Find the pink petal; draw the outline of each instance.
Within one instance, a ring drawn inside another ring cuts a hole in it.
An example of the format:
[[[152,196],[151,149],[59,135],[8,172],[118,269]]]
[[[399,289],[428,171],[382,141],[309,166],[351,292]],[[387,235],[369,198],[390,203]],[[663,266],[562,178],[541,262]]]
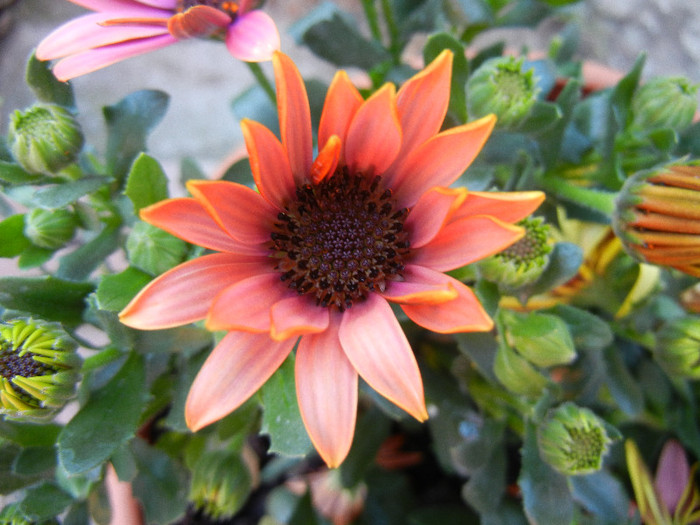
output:
[[[257,192],[243,185],[226,181],[207,181],[203,180],[195,181],[190,180],[187,184],[187,188],[197,201],[201,203],[205,209],[219,225],[223,229],[233,238],[243,243],[252,245],[265,243],[269,241],[273,223],[278,213],[278,209],[274,207]]]
[[[393,178],[390,184],[394,191],[400,206],[410,207],[432,186],[449,186],[464,172],[478,154],[489,136],[495,123],[495,117],[489,116],[470,123],[450,129],[434,136],[412,152],[408,152],[392,166]]]
[[[280,37],[276,26],[271,17],[262,11],[256,10],[239,15],[229,28],[225,39],[228,50],[237,59],[250,62],[266,61],[271,59],[274,52],[281,48]]]
[[[333,134],[339,137],[341,144],[345,143],[348,128],[353,117],[363,101],[362,96],[351,82],[346,72],[341,70],[336,73],[328,89],[319,125],[318,138],[319,144],[326,144]],[[340,158],[344,159],[342,148]]]
[[[446,276],[452,287],[458,294],[456,298],[450,301],[437,304],[402,304],[402,308],[408,317],[421,326],[436,333],[454,333],[478,331],[489,331],[493,326],[493,322],[481,305],[475,295],[467,286],[453,278]]]
[[[263,246],[250,246],[233,239],[215,222],[200,203],[191,198],[178,198],[166,200],[140,210],[140,217],[146,222],[162,229],[188,242],[213,250],[251,255],[264,255],[269,253],[268,249]]]
[[[402,135],[396,108],[394,85],[386,84],[367,99],[356,112],[347,131],[347,138],[345,146],[345,157],[348,167],[356,173],[363,173],[368,176],[383,174],[386,169],[395,159],[401,146]]]
[[[279,367],[289,354],[296,341],[292,339],[281,342],[274,342],[265,335],[258,335],[241,332],[229,332],[213,350],[199,372],[188,394],[185,410],[185,418],[190,429],[196,431],[224,417],[237,408],[259,389]]]
[[[241,122],[241,126],[249,155],[252,173],[257,187],[264,198],[269,202],[281,208],[287,203],[295,199],[295,183],[284,148],[274,134],[264,126],[256,122],[245,119]]]
[[[123,60],[165,47],[178,41],[168,33],[162,35],[130,41],[89,50],[64,58],[55,64],[52,69],[54,76],[62,82],[103,68]]]
[[[292,172],[294,174],[296,187],[306,183],[312,163],[312,138],[310,109],[304,82],[298,70],[292,60],[282,52],[276,52],[273,56],[273,63],[275,76],[280,127],[282,142],[287,152]]]
[[[223,289],[238,281],[260,273],[268,262],[265,258],[244,256],[229,254],[209,254],[184,263],[166,272],[147,285],[124,309],[120,314],[121,321],[129,327],[146,330],[168,328],[186,324],[204,319],[215,296]]]
[[[524,236],[524,229],[497,220],[488,216],[477,216],[458,220],[450,223],[429,243],[413,252],[409,263],[425,266],[438,271],[448,271],[471,263],[494,254],[506,248]]]
[[[322,332],[327,329],[329,321],[329,310],[315,305],[314,301],[307,296],[296,295],[281,300],[273,305],[270,311],[271,327],[271,337],[276,340],[281,340],[305,334],[310,334]]]
[[[297,351],[295,374],[298,403],[304,424],[316,449],[330,468],[338,467],[345,458],[352,444],[356,419],[358,395],[358,379],[357,374],[345,355],[339,341],[336,321],[329,329],[319,334],[307,335],[302,338]]]
[[[404,304],[436,304],[454,300],[458,294],[450,282],[452,279],[444,274],[421,266],[406,265],[403,274],[405,281],[388,281],[386,291],[380,294],[389,301]]]
[[[502,221],[511,223],[516,222],[528,216],[535,211],[544,200],[545,194],[536,190],[527,192],[470,192],[465,200],[451,218],[454,220],[470,216],[481,215],[490,215]]]
[[[654,486],[660,498],[671,513],[675,510],[687,485],[690,478],[690,471],[685,451],[679,442],[675,440],[669,440],[663,447],[659,460],[654,480]]]
[[[468,191],[464,188],[453,189],[441,187],[434,187],[422,195],[411,210],[404,224],[404,229],[410,233],[410,242],[413,249],[421,247],[434,238],[454,212],[467,197]]]
[[[212,331],[221,330],[239,330],[257,333],[269,332],[271,325],[270,311],[273,305],[285,298],[290,296],[291,292],[280,279],[280,273],[273,270],[262,274],[266,270],[263,266],[257,274],[223,289],[214,299],[209,310],[206,322],[207,328]]]
[[[120,17],[125,14],[138,13],[142,16],[156,16],[151,13],[163,12],[156,9],[173,11],[176,5],[177,0],[68,0],[73,3],[94,11],[118,13]]]
[[[405,336],[389,305],[383,297],[371,293],[365,301],[356,303],[353,307],[343,313],[339,333],[341,344],[345,353],[355,369],[372,388],[420,421],[426,420],[428,416],[425,405],[422,381],[415,357]]]

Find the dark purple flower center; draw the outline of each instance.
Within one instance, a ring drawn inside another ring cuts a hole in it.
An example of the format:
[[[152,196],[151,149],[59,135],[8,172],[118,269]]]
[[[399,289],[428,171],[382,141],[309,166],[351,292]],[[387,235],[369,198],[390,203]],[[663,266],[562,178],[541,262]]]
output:
[[[0,349],[0,376],[9,380],[16,376],[26,377],[26,378],[45,375],[49,369],[41,363],[34,359],[34,354],[27,352],[20,356],[10,345]]]
[[[213,0],[178,0],[176,6],[176,12],[181,13],[192,7],[199,6],[206,6],[215,8],[228,14],[234,19],[238,10],[238,2],[233,1]]]
[[[398,208],[390,189],[385,189],[379,176],[369,179],[357,174],[351,174],[344,167],[317,185],[308,184],[297,188],[296,199],[285,206],[285,211],[278,215],[279,221],[271,235],[273,251],[279,262],[276,267],[281,273],[281,280],[301,295],[308,294],[315,296],[316,304],[323,307],[334,307],[341,311],[351,307],[354,301],[365,300],[371,291],[384,291],[388,281],[401,279],[405,261],[409,251],[408,233],[402,228],[409,212],[408,208]]]

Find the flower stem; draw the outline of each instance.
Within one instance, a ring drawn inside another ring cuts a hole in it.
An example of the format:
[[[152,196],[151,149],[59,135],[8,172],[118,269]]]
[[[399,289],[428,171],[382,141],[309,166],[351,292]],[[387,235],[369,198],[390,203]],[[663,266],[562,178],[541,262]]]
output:
[[[375,4],[375,0],[362,0],[363,7],[369,26],[373,39],[380,42],[382,37],[380,28],[378,20],[378,15],[377,10]]]
[[[400,61],[400,52],[401,52],[399,40],[399,33],[398,29],[392,8],[392,4],[391,0],[381,0],[382,9],[389,36],[389,50],[395,63],[398,64]]]
[[[249,68],[251,72],[255,78],[258,84],[264,91],[273,104],[276,104],[276,95],[275,90],[272,84],[265,74],[261,67],[258,63],[252,62],[245,62]]]

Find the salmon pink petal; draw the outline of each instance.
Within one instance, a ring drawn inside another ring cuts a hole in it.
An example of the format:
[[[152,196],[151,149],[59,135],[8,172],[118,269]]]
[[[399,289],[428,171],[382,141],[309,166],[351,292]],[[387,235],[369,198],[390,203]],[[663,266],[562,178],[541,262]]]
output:
[[[230,237],[211,217],[200,203],[191,198],[176,198],[163,201],[142,209],[139,214],[143,221],[162,229],[188,242],[213,250],[253,255],[264,255],[269,253],[268,249],[262,246],[254,246],[246,245]]]
[[[247,244],[257,244],[264,243],[270,240],[271,227],[279,210],[266,201],[259,193],[243,185],[226,181],[201,181],[188,181],[187,187],[197,201],[201,203],[214,220],[233,238]]]
[[[266,61],[271,59],[274,52],[280,49],[280,38],[278,30],[272,18],[262,11],[257,10],[249,12],[244,12],[237,17],[235,21],[228,29],[225,41],[229,52],[236,58],[244,61],[253,62]]]
[[[313,184],[318,184],[335,171],[340,158],[341,146],[341,141],[337,135],[332,135],[325,144],[325,145],[319,153],[312,166],[310,172],[310,179]]]
[[[329,319],[329,309],[317,307],[309,297],[296,295],[281,300],[273,305],[270,311],[271,325],[271,337],[276,340],[283,340],[295,336],[322,332],[328,327]]]
[[[404,334],[389,305],[384,298],[376,294],[370,294],[366,300],[358,303],[343,313],[339,333],[342,348],[355,369],[372,388],[420,421],[427,419],[422,380],[414,355]]]
[[[281,208],[287,203],[295,199],[295,183],[284,148],[275,135],[266,127],[256,122],[245,119],[241,122],[241,126],[249,155],[251,169],[257,187],[264,198],[269,202]]]
[[[282,143],[286,150],[297,187],[307,182],[307,178],[312,164],[312,138],[310,109],[304,82],[298,70],[292,60],[280,51],[273,54],[273,62],[275,77],[280,128]]]
[[[349,126],[345,147],[345,159],[351,171],[363,173],[367,175],[381,175],[394,160],[401,147],[402,134],[396,108],[394,85],[388,84],[378,90],[363,103],[356,112]]]
[[[177,0],[68,0],[73,3],[94,11],[118,13],[121,16],[127,15],[132,16],[157,16],[151,13],[163,13],[163,9],[171,11],[176,7]]]
[[[207,37],[224,28],[228,27],[231,21],[229,15],[217,8],[206,5],[196,5],[186,9],[181,13],[175,13],[168,21],[168,28],[171,34],[180,40],[199,37]]]
[[[398,113],[403,132],[403,140],[401,154],[410,152],[434,135],[439,132],[447,111],[449,103],[453,53],[449,50],[444,50],[431,64],[404,83],[397,93],[397,103]]]
[[[451,278],[442,273],[421,266],[411,265],[406,265],[403,274],[405,281],[391,281],[387,283],[387,288],[381,295],[389,301],[402,304],[437,304],[452,300],[457,297],[457,293],[450,283]]]
[[[62,59],[53,66],[52,71],[55,77],[63,82],[79,76],[104,68],[117,62],[171,45],[177,41],[171,34],[166,34],[118,43],[113,45],[88,50]]]
[[[410,244],[414,249],[422,246],[434,238],[453,213],[467,197],[468,191],[464,188],[453,189],[441,187],[434,187],[422,195],[411,210],[404,224],[404,229],[410,233]]]
[[[437,304],[405,304],[401,305],[407,316],[417,324],[429,330],[439,333],[455,333],[479,331],[489,331],[493,326],[493,322],[481,305],[473,292],[464,284],[446,275],[450,282],[452,287],[457,293],[457,297],[450,301]]]
[[[428,267],[438,271],[448,271],[474,262],[503,250],[520,239],[524,234],[524,229],[505,223],[488,216],[477,216],[464,218],[447,224],[432,241],[412,253],[411,263]]]
[[[186,400],[185,417],[188,426],[191,430],[196,431],[224,417],[240,406],[261,387],[286,359],[296,342],[294,339],[278,342],[272,341],[267,335],[251,334],[243,332],[229,332],[213,350],[197,375]]]
[[[476,121],[450,129],[434,136],[412,152],[408,152],[391,168],[391,178],[386,184],[393,189],[400,206],[410,207],[430,188],[436,186],[449,186],[464,172],[481,150],[492,130],[495,123],[495,117],[488,116]]]
[[[124,309],[120,314],[121,321],[128,326],[139,329],[160,329],[183,325],[204,319],[215,296],[223,289],[238,281],[260,273],[260,268],[268,262],[262,257],[253,257],[230,254],[210,254],[184,263],[166,272],[147,285]]]
[[[240,330],[259,333],[264,332],[269,332],[271,325],[270,310],[274,304],[289,296],[290,292],[281,281],[279,272],[270,269],[269,273],[262,273],[267,269],[263,266],[259,269],[258,274],[238,282],[222,290],[213,300],[206,321],[206,325],[209,330]]]
[[[348,360],[340,344],[336,321],[331,328],[319,334],[304,336],[299,344],[295,366],[295,377],[298,403],[304,424],[316,449],[330,468],[337,467],[345,458],[351,446],[355,427],[358,396],[358,374]]]
[[[328,89],[319,125],[318,138],[319,144],[326,144],[332,135],[336,135],[340,138],[341,144],[345,143],[347,132],[351,121],[357,110],[363,104],[363,98],[357,89],[350,80],[346,72],[341,70],[336,73]],[[341,159],[344,158],[341,150]]]
[[[469,216],[482,215],[490,215],[504,222],[513,223],[525,218],[535,211],[544,200],[544,193],[537,191],[529,191],[525,192],[470,192],[452,217],[452,221]]]

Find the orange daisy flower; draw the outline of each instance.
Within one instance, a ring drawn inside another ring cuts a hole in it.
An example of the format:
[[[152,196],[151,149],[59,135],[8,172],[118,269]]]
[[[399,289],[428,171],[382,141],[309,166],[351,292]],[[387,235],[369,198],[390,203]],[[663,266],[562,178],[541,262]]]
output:
[[[545,197],[540,192],[490,193],[448,188],[476,157],[494,126],[493,116],[440,132],[448,105],[453,54],[446,50],[431,64],[406,82],[397,93],[389,83],[364,101],[343,70],[337,73],[328,91],[318,131],[319,153],[314,159],[309,104],[302,78],[292,60],[278,51],[273,57],[282,141],[264,126],[246,119],[242,125],[257,190],[225,181],[191,181],[187,186],[193,197],[170,199],[142,210],[142,219],[185,240],[218,252],[181,264],[149,283],[120,314],[123,323],[138,329],[162,329],[205,319],[208,329],[228,332],[209,356],[195,380],[186,403],[186,421],[194,431],[224,417],[251,396],[285,360],[297,343],[295,371],[298,401],[304,424],[316,449],[331,468],[342,463],[350,447],[355,427],[359,375],[375,390],[420,421],[427,419],[422,381],[414,355],[389,303],[397,303],[411,320],[430,330],[442,333],[489,330],[493,323],[469,287],[444,273],[496,253],[522,238],[523,230],[512,224],[533,212]]]

